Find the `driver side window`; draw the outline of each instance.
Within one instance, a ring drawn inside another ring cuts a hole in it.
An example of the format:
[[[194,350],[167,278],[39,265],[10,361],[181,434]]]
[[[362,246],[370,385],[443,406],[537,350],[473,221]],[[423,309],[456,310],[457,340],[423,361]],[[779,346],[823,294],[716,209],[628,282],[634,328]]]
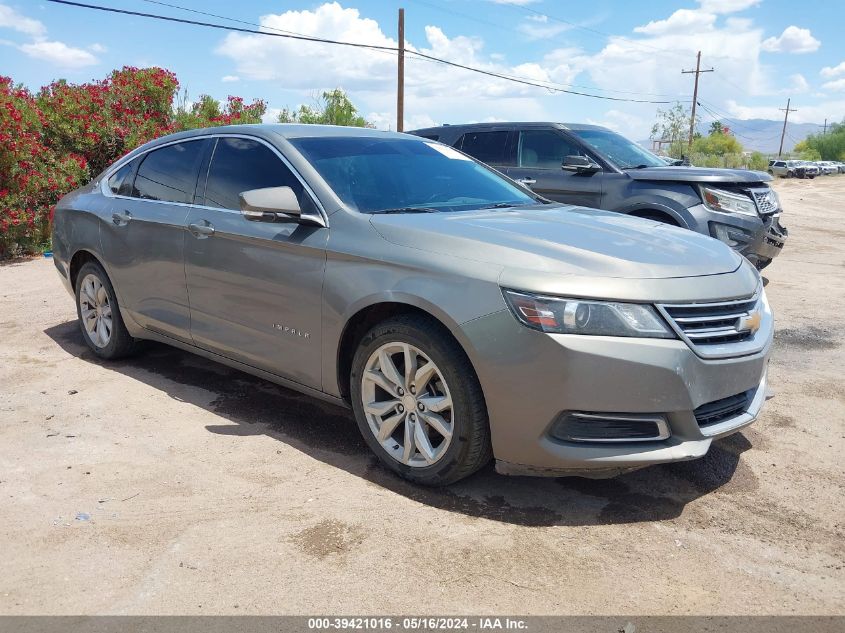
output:
[[[556,132],[549,130],[525,130],[520,133],[519,150],[519,166],[549,169],[560,169],[565,156],[574,155],[585,155],[581,148]]]

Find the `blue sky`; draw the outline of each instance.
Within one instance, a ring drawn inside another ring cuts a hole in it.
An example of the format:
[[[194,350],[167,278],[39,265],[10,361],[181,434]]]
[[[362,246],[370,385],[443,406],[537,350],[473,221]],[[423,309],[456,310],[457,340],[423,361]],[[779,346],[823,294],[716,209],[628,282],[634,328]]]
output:
[[[788,96],[798,110],[790,120],[816,123],[845,117],[845,47],[841,27],[845,22],[845,1],[829,0],[802,3],[795,0],[575,1],[547,0],[344,0],[332,3],[291,0],[165,0],[169,3],[304,35],[396,46],[396,8],[406,8],[406,46],[438,57],[548,85],[622,98],[653,100],[691,99],[692,77],[679,72],[694,66],[696,50],[702,50],[702,66],[717,70],[701,76],[700,101],[705,104],[704,122],[715,116],[780,119]],[[173,70],[191,96],[207,93],[222,99],[229,94],[266,99],[271,111],[312,102],[315,93],[338,86],[347,90],[364,115],[380,127],[395,127],[395,56],[386,53],[232,33],[52,4],[38,0],[0,0],[0,72],[35,89],[59,77],[78,82],[102,77],[115,67],[157,65]],[[597,99],[561,94],[409,58],[406,64],[406,129],[446,122],[501,120],[549,120],[591,122],[608,125],[638,140],[647,137],[659,105]],[[216,22],[223,22],[143,0],[87,0],[92,4]]]

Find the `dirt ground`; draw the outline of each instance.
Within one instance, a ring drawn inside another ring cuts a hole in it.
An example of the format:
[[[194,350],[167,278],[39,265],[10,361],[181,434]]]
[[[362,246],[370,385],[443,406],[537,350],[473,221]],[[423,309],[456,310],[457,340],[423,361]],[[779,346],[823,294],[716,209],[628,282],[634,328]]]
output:
[[[152,346],[143,356],[116,363],[99,362],[84,348],[72,303],[48,259],[0,265],[0,614],[336,614],[594,614],[842,614],[845,610],[843,455],[845,448],[845,175],[807,181],[778,181],[790,237],[785,253],[764,272],[778,323],[770,379],[776,394],[752,428],[717,443],[702,460],[647,469],[611,480],[505,478],[488,469],[446,490],[421,489],[397,480],[373,461],[347,412],[166,346]]]

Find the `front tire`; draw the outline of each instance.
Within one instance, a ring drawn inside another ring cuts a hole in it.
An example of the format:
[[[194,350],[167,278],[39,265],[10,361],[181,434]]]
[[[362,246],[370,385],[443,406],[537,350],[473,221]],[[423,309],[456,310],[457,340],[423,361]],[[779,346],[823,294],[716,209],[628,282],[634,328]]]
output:
[[[133,353],[136,348],[136,340],[129,335],[122,318],[114,289],[102,266],[95,262],[88,262],[82,266],[77,276],[75,291],[78,318],[81,331],[86,344],[98,357],[109,360],[119,359]]]
[[[353,359],[350,384],[353,409],[360,430],[370,448],[386,466],[404,478],[423,485],[446,485],[467,477],[490,461],[492,454],[487,410],[480,384],[468,358],[443,326],[430,317],[403,314],[376,325],[363,337]]]

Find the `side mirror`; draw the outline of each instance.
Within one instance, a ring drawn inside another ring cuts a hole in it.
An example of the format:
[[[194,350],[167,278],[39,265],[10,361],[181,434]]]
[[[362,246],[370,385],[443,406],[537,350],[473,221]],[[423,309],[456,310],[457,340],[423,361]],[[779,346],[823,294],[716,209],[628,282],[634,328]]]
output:
[[[600,171],[600,167],[594,163],[587,157],[578,155],[570,155],[564,157],[562,165],[563,170],[579,172],[580,173],[593,173]]]
[[[254,221],[274,222],[279,221],[298,221],[302,214],[299,202],[292,188],[283,186],[257,189],[245,191],[239,194],[240,208],[242,213],[246,219]]]

